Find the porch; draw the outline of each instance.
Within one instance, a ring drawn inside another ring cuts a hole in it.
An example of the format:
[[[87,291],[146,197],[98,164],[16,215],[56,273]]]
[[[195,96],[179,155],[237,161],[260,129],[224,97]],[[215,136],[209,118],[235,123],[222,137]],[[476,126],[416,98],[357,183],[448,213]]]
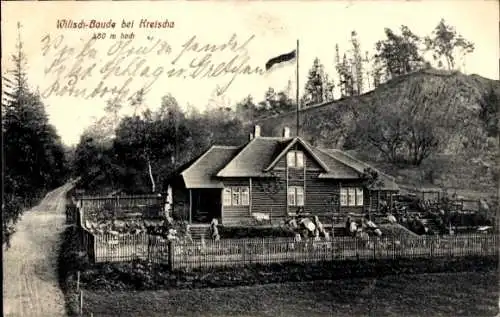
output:
[[[193,225],[200,224],[209,224],[214,218],[218,220],[219,223],[222,223],[222,190],[217,188],[218,189],[196,189],[188,189],[189,205],[189,223]]]

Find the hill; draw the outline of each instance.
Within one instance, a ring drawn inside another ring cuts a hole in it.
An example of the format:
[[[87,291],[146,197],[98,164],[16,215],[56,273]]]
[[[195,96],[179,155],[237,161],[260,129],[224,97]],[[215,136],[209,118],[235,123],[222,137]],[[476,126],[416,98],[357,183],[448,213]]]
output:
[[[500,82],[475,75],[466,75],[456,72],[427,69],[396,78],[363,95],[346,98],[308,107],[300,111],[301,136],[310,142],[319,146],[344,149],[396,176],[403,185],[412,186],[437,186],[453,189],[493,193],[497,187],[499,174],[497,160],[498,148],[498,111],[500,96]],[[260,124],[264,135],[279,135],[285,125],[295,130],[296,112],[292,112],[257,120],[249,124]]]

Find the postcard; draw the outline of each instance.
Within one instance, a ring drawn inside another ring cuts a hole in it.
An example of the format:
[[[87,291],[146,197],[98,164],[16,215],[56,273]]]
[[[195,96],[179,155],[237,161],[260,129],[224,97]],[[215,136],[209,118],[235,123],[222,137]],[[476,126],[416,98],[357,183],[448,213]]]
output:
[[[3,316],[419,316],[450,315],[498,316],[500,304],[498,290],[498,179],[498,107],[500,102],[499,3],[494,1],[345,1],[176,1],[2,2],[2,144]]]

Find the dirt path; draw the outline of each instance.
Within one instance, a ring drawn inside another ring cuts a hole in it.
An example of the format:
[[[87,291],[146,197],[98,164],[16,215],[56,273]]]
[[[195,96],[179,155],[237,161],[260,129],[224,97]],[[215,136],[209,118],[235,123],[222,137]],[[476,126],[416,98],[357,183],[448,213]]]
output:
[[[40,204],[25,212],[16,226],[16,230],[11,239],[11,247],[7,250],[3,249],[3,302],[4,316],[44,316],[65,316],[65,304],[63,294],[59,287],[57,276],[57,262],[60,234],[65,228],[65,193],[72,185],[67,184],[47,194]]]

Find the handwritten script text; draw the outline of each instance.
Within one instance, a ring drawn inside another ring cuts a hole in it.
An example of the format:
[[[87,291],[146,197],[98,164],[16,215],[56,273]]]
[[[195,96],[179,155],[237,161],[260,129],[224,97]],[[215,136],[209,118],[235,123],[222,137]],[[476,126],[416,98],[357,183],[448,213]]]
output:
[[[107,42],[100,41],[93,38],[82,41],[78,47],[68,45],[64,35],[53,36],[47,35],[42,38],[42,54],[47,61],[44,73],[50,80],[42,90],[42,96],[46,98],[53,96],[68,96],[87,99],[98,98],[107,98],[119,100],[132,100],[139,89],[133,90],[131,85],[140,83],[142,90],[146,93],[161,80],[172,78],[185,79],[228,78],[219,90],[219,94],[224,94],[239,75],[262,75],[265,71],[260,67],[251,66],[248,48],[255,36],[250,36],[242,40],[234,33],[228,40],[220,44],[208,44],[201,41],[195,36],[189,37],[179,48],[175,48],[166,40],[149,36],[142,42],[130,39]]]

